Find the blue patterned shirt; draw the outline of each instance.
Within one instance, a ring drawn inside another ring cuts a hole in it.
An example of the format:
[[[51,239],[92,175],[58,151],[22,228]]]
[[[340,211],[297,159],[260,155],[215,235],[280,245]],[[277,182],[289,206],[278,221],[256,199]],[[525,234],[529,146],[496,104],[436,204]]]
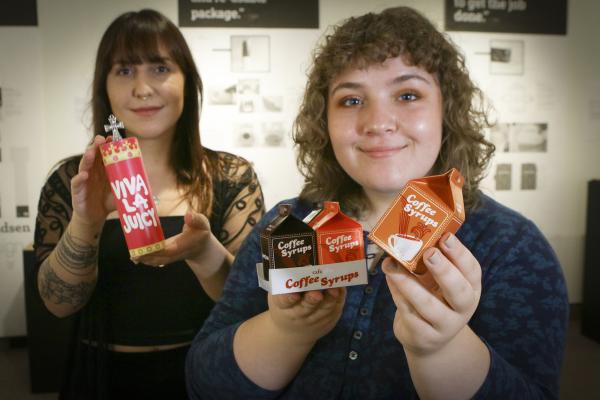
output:
[[[368,284],[349,287],[343,313],[336,327],[316,343],[295,378],[284,389],[277,391],[264,390],[248,379],[239,368],[233,354],[233,336],[241,323],[267,309],[267,293],[258,287],[255,264],[261,261],[259,233],[276,214],[276,207],[269,211],[246,239],[237,256],[221,297],[192,344],[186,366],[188,393],[192,399],[402,399],[419,398],[411,379],[403,348],[394,335],[392,326],[396,310],[379,261],[369,274]],[[491,357],[490,371],[476,395],[476,399],[558,399],[560,374],[568,315],[568,299],[561,267],[551,247],[534,223],[482,194],[479,207],[469,213],[457,236],[476,257],[482,268],[482,292],[479,306],[468,324],[488,347]],[[293,213],[301,219],[311,211],[309,206],[295,199],[284,202],[293,204]]]

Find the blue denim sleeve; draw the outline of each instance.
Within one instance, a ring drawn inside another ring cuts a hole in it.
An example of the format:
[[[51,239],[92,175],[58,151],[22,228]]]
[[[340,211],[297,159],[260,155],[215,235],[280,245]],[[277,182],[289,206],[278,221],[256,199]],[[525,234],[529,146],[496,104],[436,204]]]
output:
[[[561,267],[551,247],[536,226],[530,221],[522,219],[498,224],[495,230],[488,234],[496,236],[495,240],[488,240],[484,237],[477,237],[479,243],[493,243],[492,247],[480,248],[482,264],[483,271],[482,294],[479,306],[470,323],[471,328],[480,336],[490,351],[491,363],[489,373],[474,399],[558,399],[560,372],[564,350],[565,337],[568,319],[568,298]]]
[[[188,394],[191,399],[267,399],[277,397],[280,392],[264,390],[248,379],[238,366],[233,353],[233,339],[236,331],[242,322],[268,309],[266,292],[257,285],[256,265],[261,259],[259,234],[266,222],[273,218],[274,213],[272,209],[261,221],[247,237],[239,250],[220,298],[192,344],[186,360],[186,378]]]

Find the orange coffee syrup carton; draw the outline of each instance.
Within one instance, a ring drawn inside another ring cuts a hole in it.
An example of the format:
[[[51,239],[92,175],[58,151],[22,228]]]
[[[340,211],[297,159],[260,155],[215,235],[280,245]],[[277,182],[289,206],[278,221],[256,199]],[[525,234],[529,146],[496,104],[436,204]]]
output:
[[[444,174],[410,180],[372,230],[368,237],[391,256],[411,272],[418,275],[426,273],[427,269],[422,260],[423,252],[428,248],[436,246],[441,236],[447,232],[455,233],[465,220],[465,215],[462,191],[464,179],[457,169],[453,168]]]
[[[304,220],[316,232],[317,242],[317,255],[319,264],[327,264],[358,260],[364,258],[364,245],[363,240],[362,225],[353,219],[341,212],[339,202],[325,201],[321,210],[312,218],[313,212]]]

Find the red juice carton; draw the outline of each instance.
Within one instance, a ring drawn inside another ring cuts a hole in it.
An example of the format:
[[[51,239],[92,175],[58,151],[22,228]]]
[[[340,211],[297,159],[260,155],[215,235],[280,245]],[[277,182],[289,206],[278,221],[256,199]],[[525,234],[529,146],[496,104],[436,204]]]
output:
[[[341,212],[339,202],[325,201],[322,209],[315,216],[311,218],[311,213],[305,220],[308,224],[316,232],[317,240],[317,255],[319,264],[328,264],[359,260],[364,258],[364,249],[362,225],[353,219]]]
[[[327,221],[331,221],[329,225],[330,242],[334,247],[328,256],[323,253],[325,263],[318,264],[317,259],[319,231],[315,231],[310,225],[292,215],[290,205],[284,204],[279,206],[279,212],[260,234],[262,257],[262,263],[257,264],[258,285],[272,294],[290,293],[362,284],[367,284],[367,275],[362,236],[362,229],[356,221],[347,222],[348,217],[340,213],[338,221],[344,221],[337,228],[332,220],[337,214],[327,215],[328,211],[340,207],[335,204],[309,214],[310,219],[314,219],[314,223],[324,227],[321,237],[327,243],[326,228]],[[354,233],[353,240],[346,240],[349,230]],[[334,243],[336,237],[341,235],[345,236]],[[336,236],[336,229],[341,229]]]
[[[129,251],[131,257],[140,256],[164,249],[164,236],[144,166],[140,147],[136,138],[121,138],[118,129],[124,127],[112,114],[109,118],[110,125],[104,125],[107,131],[112,130],[112,140],[99,146],[106,173],[115,201],[121,225]]]
[[[454,168],[444,174],[420,178],[409,181],[386,212],[377,223],[369,235],[370,239],[411,272],[417,274],[423,274],[428,271],[422,260],[423,253],[427,248],[435,246],[443,234],[447,232],[455,233],[465,220],[465,216],[462,190],[464,179],[458,170]]]

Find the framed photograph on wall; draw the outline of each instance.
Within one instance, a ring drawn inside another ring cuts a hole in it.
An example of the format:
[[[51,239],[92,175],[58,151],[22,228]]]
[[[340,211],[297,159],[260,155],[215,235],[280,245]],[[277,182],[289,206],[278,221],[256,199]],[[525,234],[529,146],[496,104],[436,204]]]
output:
[[[508,152],[516,153],[523,152],[545,153],[548,149],[548,123],[499,123],[489,128],[489,139],[496,147],[497,153]]]
[[[247,35],[243,36],[231,36],[231,72],[270,72],[270,37],[265,35]]]
[[[536,164],[532,163],[522,163],[521,166],[521,190],[536,190],[537,186],[537,168]]]
[[[234,105],[236,101],[237,84],[233,83],[234,84],[226,84],[219,86],[214,86],[207,88],[208,96],[208,103],[214,105]]]
[[[490,74],[497,75],[524,75],[524,40],[490,40]]]
[[[285,144],[285,125],[283,121],[275,121],[273,122],[266,122],[262,124],[263,132],[263,142],[264,146],[269,147],[283,147]]]
[[[511,190],[512,182],[512,165],[507,163],[496,164],[496,172],[494,177],[495,179],[495,191],[506,191]]]
[[[254,125],[250,123],[240,123],[235,126],[234,147],[253,147],[257,145],[257,141],[255,129]]]

